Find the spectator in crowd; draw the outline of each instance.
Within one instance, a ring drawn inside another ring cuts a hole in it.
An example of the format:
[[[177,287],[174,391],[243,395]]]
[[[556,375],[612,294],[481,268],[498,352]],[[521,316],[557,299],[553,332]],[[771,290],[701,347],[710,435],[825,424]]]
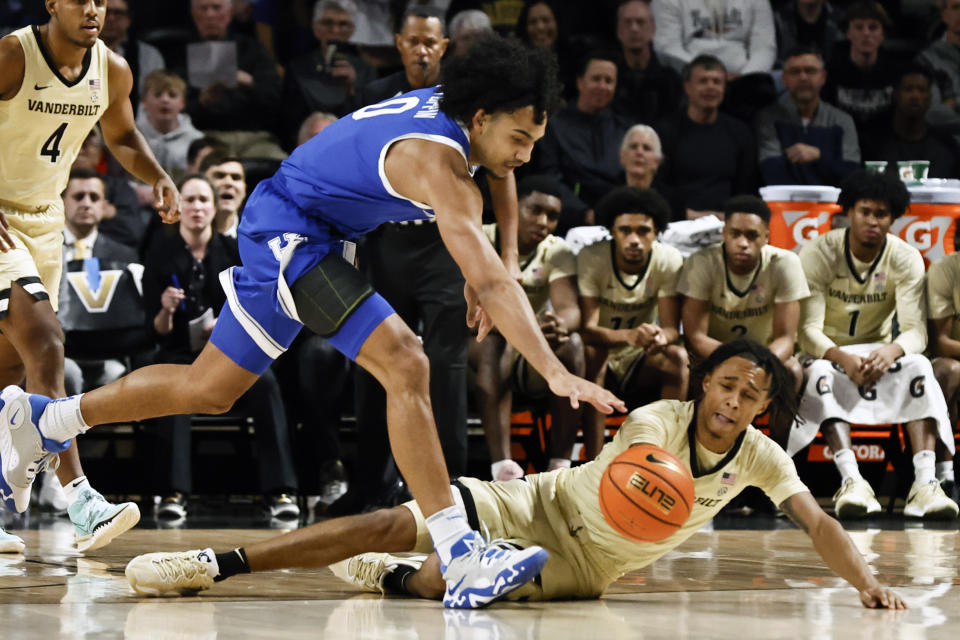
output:
[[[808,380],[800,407],[798,426],[791,430],[788,452],[792,455],[811,442],[819,429],[833,453],[842,483],[833,500],[839,518],[863,517],[881,511],[870,484],[861,476],[850,439],[850,423],[867,424],[905,423],[913,456],[915,479],[904,508],[904,516],[916,518],[956,518],[958,505],[945,495],[936,478],[935,443],[939,437],[946,443],[953,438],[949,417],[929,361],[922,354],[927,345],[924,262],[918,250],[888,231],[896,218],[904,213],[911,198],[900,178],[858,170],[844,181],[837,201],[850,222],[848,229],[834,229],[805,244],[799,255],[811,294],[801,305],[800,349],[818,359],[804,364]],[[893,337],[894,313],[900,332]]]
[[[669,218],[669,204],[653,190],[619,186],[597,203],[597,221],[610,229],[612,239],[597,242],[582,249],[577,256],[577,276],[588,377],[611,388],[631,406],[642,404],[653,397],[684,400],[687,396],[689,376],[687,351],[679,343],[680,304],[676,288],[683,260],[679,251],[656,240]],[[603,445],[605,416],[588,408],[584,414],[585,449],[588,460],[595,457]]]
[[[286,157],[273,134],[268,130],[277,120],[281,98],[281,81],[274,61],[260,43],[251,37],[231,32],[231,0],[191,0],[191,15],[194,25],[193,43],[233,43],[236,47],[237,70],[234,82],[214,82],[202,88],[195,88],[197,80],[189,75],[190,43],[168,52],[170,67],[187,79],[190,86],[187,99],[187,111],[191,116],[196,127],[224,141],[241,157],[259,157],[281,159]],[[209,51],[198,55],[210,55]],[[195,48],[193,55],[199,54]]]
[[[186,84],[183,79],[171,72],[162,69],[153,72],[147,76],[142,84],[141,104],[143,108],[137,118],[137,126],[143,134],[162,167],[177,179],[181,178],[186,173],[188,148],[192,142],[203,137],[202,133],[193,126],[190,116],[183,112],[186,102]]]
[[[917,64],[903,68],[894,87],[892,116],[887,126],[880,128],[877,136],[864,144],[864,157],[868,160],[887,160],[886,171],[894,176],[898,175],[897,161],[924,159],[930,162],[928,178],[956,178],[960,173],[960,148],[953,137],[928,125],[926,117],[931,105],[931,97],[934,80],[933,74],[927,67]]]
[[[331,113],[315,112],[306,117],[299,128],[297,138],[297,146],[299,146],[320,132],[328,125],[337,120],[337,116]]]
[[[627,186],[645,189],[653,187],[658,169],[663,161],[663,153],[659,136],[653,128],[644,124],[638,124],[632,126],[623,137],[620,150],[620,161],[625,173]]]
[[[800,313],[800,301],[810,295],[798,256],[793,252],[768,245],[771,211],[763,200],[751,194],[731,197],[724,205],[725,218],[722,242],[702,249],[687,258],[680,275],[676,291],[683,296],[682,323],[691,360],[698,362],[705,360],[722,344],[738,338],[749,338],[768,347],[792,375],[795,392],[799,392],[803,379],[802,367],[794,356]],[[785,448],[791,423],[771,425],[776,440]]]
[[[460,11],[452,17],[448,26],[448,31],[450,39],[449,55],[459,55],[467,51],[477,37],[486,33],[492,33],[493,29],[490,19],[485,12],[475,9]]]
[[[214,138],[206,136],[193,141],[188,145],[186,175],[193,175],[201,173],[200,166],[201,163],[209,153],[216,152],[228,153],[229,149],[226,144]]]
[[[115,172],[124,173],[104,145],[102,135],[97,127],[94,127],[87,136],[72,166],[73,169],[92,169],[103,175],[107,186],[106,198],[112,206],[108,208],[99,226],[100,231],[121,243],[131,247],[138,247],[144,234],[148,220],[146,216],[157,217],[152,209],[146,213],[142,212],[137,193],[126,179],[115,174],[110,174],[111,165],[116,165]]]
[[[552,234],[557,228],[562,208],[562,186],[553,179],[541,176],[530,176],[520,181],[518,188],[519,203],[518,248],[522,276],[521,283],[538,318],[544,335],[558,357],[571,373],[582,377],[584,373],[584,350],[579,333],[580,317],[576,280],[576,258],[564,239]],[[569,466],[580,415],[566,399],[552,395],[542,377],[494,330],[482,342],[470,341],[469,360],[476,371],[475,390],[492,463],[490,476],[498,482],[522,477],[525,471],[511,457],[511,411],[515,392],[525,398],[548,401],[551,418],[548,470]],[[500,232],[496,224],[487,224],[483,229],[499,252]]]
[[[369,105],[390,97],[413,90],[432,86],[436,83],[439,76],[441,60],[450,41],[444,36],[444,24],[440,12],[427,8],[415,8],[406,13],[395,36],[396,47],[400,54],[403,70],[373,81],[365,86],[361,94],[361,105]]]
[[[780,7],[775,14],[778,56],[776,61],[782,66],[789,53],[800,47],[810,47],[820,51],[823,56],[828,56],[833,50],[835,45],[844,39],[843,33],[837,23],[836,11],[828,0],[793,0]]]
[[[246,176],[244,167],[239,158],[223,153],[210,153],[200,165],[200,171],[212,184],[216,193],[216,216],[213,224],[215,232],[236,238],[236,232],[243,204],[247,194]]]
[[[951,425],[957,424],[960,396],[960,310],[960,289],[957,285],[960,280],[960,253],[951,253],[932,263],[927,272],[927,290],[929,349],[934,358],[932,362],[934,372],[947,404]],[[957,501],[957,490],[954,473],[953,455],[938,439],[936,450],[936,466],[937,476],[945,495]]]
[[[563,204],[577,215],[583,213],[583,220],[590,222],[592,208],[598,200],[616,186],[623,183],[623,174],[619,159],[619,144],[630,125],[629,121],[616,113],[610,108],[617,86],[616,54],[595,50],[584,57],[577,74],[577,98],[549,120],[544,138],[536,146],[528,173],[543,174],[557,179],[574,191],[572,201]]]
[[[131,95],[140,97],[143,93],[143,85],[148,75],[157,70],[164,69],[166,65],[160,50],[148,43],[132,38],[130,32],[132,8],[127,0],[107,0],[106,14],[100,38],[110,49],[125,59],[130,67],[134,81]],[[134,100],[134,109],[138,106]]]
[[[727,73],[722,61],[710,55],[701,55],[689,63],[683,70],[683,85],[687,100],[687,107],[660,121],[656,127],[663,147],[664,160],[658,174],[673,199],[673,216],[675,220],[699,217],[704,214],[721,212],[723,203],[732,195],[755,192],[757,182],[756,153],[753,136],[748,126],[719,110],[724,97]]]
[[[841,44],[835,54],[831,56],[825,85],[822,92],[824,99],[848,113],[853,117],[861,143],[876,134],[886,120],[892,103],[892,97],[897,71],[896,59],[881,48],[886,31],[890,26],[890,20],[884,8],[873,0],[858,0],[848,7],[842,23],[848,42]]]
[[[181,364],[191,362],[207,342],[215,319],[213,314],[225,304],[226,298],[217,276],[222,270],[241,263],[236,240],[215,232],[212,225],[216,211],[214,188],[206,178],[191,175],[181,185],[181,216],[178,233],[172,236],[157,234],[147,251],[144,263],[143,293],[147,319],[157,336],[159,344],[156,362]],[[279,386],[272,372],[268,369],[237,402],[233,411],[253,418],[260,487],[265,496],[265,508],[272,517],[290,519],[299,516],[298,503],[289,495],[297,489],[289,443],[289,433]],[[157,469],[153,476],[163,497],[157,515],[168,520],[186,516],[186,498],[192,490],[190,436],[191,415],[178,415],[151,420],[158,443],[153,456]]]
[[[675,70],[662,64],[653,49],[653,44],[656,27],[650,5],[642,0],[629,0],[621,3],[617,10],[617,38],[622,49],[618,61],[617,90],[613,105],[613,110],[634,122],[652,123],[676,109],[680,101],[681,85],[679,76]]]
[[[250,17],[254,25],[254,32],[257,39],[280,66],[285,67],[291,59],[307,54],[316,45],[311,28],[311,10],[316,6],[312,0],[293,0],[286,2],[277,2],[273,0],[254,0]],[[351,4],[351,9],[355,9],[349,0],[345,0],[344,4]]]
[[[315,5],[313,19],[313,31],[319,44],[312,52],[296,58],[289,63],[283,85],[283,117],[291,129],[285,133],[291,138],[296,134],[295,126],[314,111],[332,112],[339,117],[360,106],[359,94],[361,89],[376,78],[375,70],[360,56],[357,47],[347,42],[354,32],[354,7],[351,2],[339,0],[320,0]]]
[[[722,62],[730,80],[753,73],[767,73],[773,68],[776,55],[774,20],[769,0],[722,0],[716,3],[703,0],[653,0],[652,7],[657,26],[654,44],[667,60],[678,68],[688,64],[701,54],[713,55]]]
[[[561,13],[559,4],[552,0],[526,0],[516,22],[515,35],[529,46],[551,52],[554,56],[558,66],[558,77],[563,86],[563,97],[568,100],[575,98],[576,79],[575,75],[576,59],[574,49],[563,37],[560,26]]]
[[[950,118],[952,124],[956,124],[957,119],[958,97],[960,97],[960,0],[943,0],[940,9],[940,16],[945,28],[943,36],[931,44],[919,54],[918,61],[927,65],[938,74],[941,96],[947,108],[946,118]]]
[[[826,72],[821,54],[813,47],[799,47],[786,56],[783,66],[783,81],[788,91],[776,103],[758,113],[755,125],[758,148],[759,168],[764,184],[792,184],[825,185],[838,184],[847,175],[859,167],[861,156],[855,124],[849,114],[820,99],[820,91],[826,80]]]
[[[65,222],[63,256],[65,263],[97,257],[100,268],[107,269],[113,265],[126,265],[138,262],[136,250],[99,232],[99,224],[111,206],[106,197],[106,183],[104,177],[91,169],[73,169],[63,196]],[[113,334],[109,343],[102,340],[105,335],[89,326],[83,326],[82,332],[74,328],[72,306],[79,301],[77,295],[70,295],[70,287],[81,286],[87,281],[86,273],[78,279],[71,276],[71,270],[67,269],[61,285],[58,315],[65,333],[65,351],[70,362],[65,365],[65,388],[69,394],[80,393],[106,384],[126,373],[127,367],[121,360],[104,356],[118,350],[117,342],[125,342],[127,347],[142,347],[142,334],[138,329],[135,336],[121,336]],[[113,298],[123,294],[122,283],[118,282],[109,287],[111,295],[100,297],[91,294],[85,302],[94,304],[92,312],[108,315],[125,312],[133,316],[130,308],[121,308],[122,302],[114,310]],[[95,335],[97,345],[84,338]],[[116,328],[112,325],[104,324],[103,329]],[[135,286],[131,292],[139,299]],[[104,357],[94,357],[98,350]]]

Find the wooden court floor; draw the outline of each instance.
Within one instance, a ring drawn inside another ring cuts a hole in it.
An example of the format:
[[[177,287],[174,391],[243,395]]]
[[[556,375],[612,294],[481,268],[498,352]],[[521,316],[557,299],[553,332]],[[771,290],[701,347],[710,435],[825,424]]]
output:
[[[893,530],[865,529],[850,533],[882,581],[897,587],[912,608],[904,612],[862,609],[856,593],[825,569],[802,532],[780,525],[770,530],[704,530],[650,567],[622,578],[601,601],[499,604],[476,613],[445,611],[439,603],[363,594],[336,579],[328,570],[293,570],[233,578],[194,598],[140,599],[129,590],[122,570],[134,554],[212,546],[219,551],[279,534],[270,529],[136,529],[86,558],[71,551],[72,535],[69,523],[55,520],[36,529],[17,531],[28,545],[24,555],[0,555],[0,639],[96,638],[219,639],[247,638],[444,639],[650,639],[771,638],[867,640],[956,638],[960,632],[960,538],[955,526]]]

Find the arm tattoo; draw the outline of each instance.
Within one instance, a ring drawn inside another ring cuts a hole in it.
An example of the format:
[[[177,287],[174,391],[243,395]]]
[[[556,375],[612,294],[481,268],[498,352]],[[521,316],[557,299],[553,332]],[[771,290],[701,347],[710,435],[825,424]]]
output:
[[[792,504],[793,496],[781,502],[780,506],[781,510],[789,517],[791,521],[795,523],[800,529],[809,534],[809,530],[807,524],[798,515]]]

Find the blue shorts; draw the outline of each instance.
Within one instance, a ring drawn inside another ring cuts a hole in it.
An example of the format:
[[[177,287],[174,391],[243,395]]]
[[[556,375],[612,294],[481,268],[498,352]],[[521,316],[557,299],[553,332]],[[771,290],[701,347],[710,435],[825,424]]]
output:
[[[228,299],[219,316],[210,340],[235,363],[252,373],[261,374],[288,348],[303,326],[295,310],[289,288],[297,279],[309,271],[330,253],[342,251],[343,241],[323,222],[309,218],[271,188],[265,180],[252,194],[244,210],[251,220],[270,219],[272,230],[258,230],[255,224],[241,225],[238,231],[238,244],[243,265],[222,271],[219,278]],[[353,361],[368,336],[395,310],[375,292],[360,304],[327,341]]]

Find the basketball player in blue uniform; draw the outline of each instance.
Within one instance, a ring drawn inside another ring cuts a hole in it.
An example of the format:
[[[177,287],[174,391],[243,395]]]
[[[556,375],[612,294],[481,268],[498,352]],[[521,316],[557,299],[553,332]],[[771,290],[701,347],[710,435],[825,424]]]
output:
[[[481,229],[481,197],[471,175],[477,164],[502,177],[529,160],[535,141],[544,135],[547,115],[556,107],[558,91],[554,65],[548,57],[493,35],[478,41],[466,55],[451,60],[441,75],[441,87],[414,91],[361,109],[337,121],[293,153],[273,177],[260,183],[245,207],[237,236],[244,265],[220,274],[228,298],[208,344],[191,366],[160,365],[141,369],[99,390],[55,401],[7,387],[0,398],[0,490],[8,506],[29,494],[32,475],[8,463],[9,458],[39,459],[90,426],[174,414],[224,412],[288,346],[304,324],[373,374],[387,391],[388,426],[394,457],[423,513],[448,585],[443,604],[450,607],[479,607],[503,596],[539,573],[548,555],[543,549],[487,544],[454,504],[432,416],[427,359],[414,333],[340,254],[343,241],[359,237],[384,222],[435,218],[443,240],[466,278],[467,321],[482,339],[494,324],[546,380],[554,394],[569,397],[574,408],[583,400],[608,413],[626,406],[611,393],[568,372],[546,343],[521,286],[512,279]],[[35,426],[27,436],[10,437],[9,419],[22,411]],[[166,222],[177,216],[164,212]]]

